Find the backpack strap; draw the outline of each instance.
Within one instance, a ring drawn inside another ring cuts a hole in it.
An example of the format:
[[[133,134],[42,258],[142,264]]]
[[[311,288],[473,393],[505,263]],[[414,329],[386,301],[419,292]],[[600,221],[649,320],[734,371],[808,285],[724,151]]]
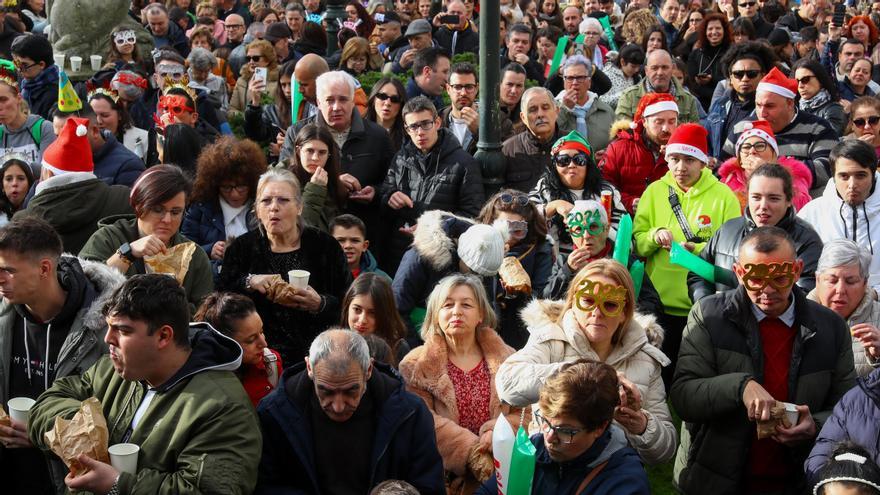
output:
[[[41,145],[42,133],[42,125],[45,120],[41,116],[32,126],[30,130],[30,134],[36,145],[38,149]]]
[[[609,461],[606,460],[593,468],[587,475],[578,487],[579,488],[575,491],[575,495],[579,495],[584,492],[584,491],[591,481],[605,468]]]
[[[676,192],[672,186],[668,186],[669,195],[668,200],[673,211],[675,217],[687,241],[696,243],[703,242],[701,239],[694,235],[684,214]]]

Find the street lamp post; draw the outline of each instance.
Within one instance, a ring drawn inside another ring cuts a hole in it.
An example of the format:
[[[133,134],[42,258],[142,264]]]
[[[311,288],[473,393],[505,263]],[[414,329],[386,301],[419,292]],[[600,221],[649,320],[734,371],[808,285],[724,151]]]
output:
[[[479,137],[475,158],[480,161],[486,196],[492,195],[500,189],[504,181],[505,160],[501,152],[500,131],[499,87],[500,83],[500,41],[499,37],[500,15],[500,0],[480,0],[479,39],[480,106]]]
[[[327,0],[325,18],[327,22],[327,35],[328,39],[327,48],[327,56],[331,56],[339,49],[338,42],[339,23],[344,20],[346,16],[344,8],[345,0]]]

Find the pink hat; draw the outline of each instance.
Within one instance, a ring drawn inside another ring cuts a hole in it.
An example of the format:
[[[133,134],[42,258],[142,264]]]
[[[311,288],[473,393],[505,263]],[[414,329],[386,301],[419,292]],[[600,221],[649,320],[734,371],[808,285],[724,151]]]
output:
[[[94,172],[94,166],[91,147],[87,137],[89,120],[70,116],[66,122],[60,134],[47,148],[43,154],[41,165],[48,168],[57,175],[72,172]]]
[[[778,144],[769,122],[765,120],[759,120],[751,122],[746,122],[743,128],[745,129],[738,138],[736,144],[736,153],[739,153],[741,145],[750,137],[758,137],[764,140],[773,148],[777,155],[779,154]]]
[[[708,163],[708,131],[700,125],[689,123],[680,126],[673,132],[666,145],[665,150],[665,156],[668,158],[672,154],[681,154],[691,156],[699,160],[704,163]]]
[[[789,99],[795,99],[797,94],[798,84],[796,80],[786,77],[778,68],[774,67],[761,81],[758,85],[757,92],[766,91],[774,93]]]

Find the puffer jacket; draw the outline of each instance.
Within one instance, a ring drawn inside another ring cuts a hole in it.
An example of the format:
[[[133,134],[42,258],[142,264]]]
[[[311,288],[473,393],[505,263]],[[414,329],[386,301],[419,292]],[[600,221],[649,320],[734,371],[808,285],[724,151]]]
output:
[[[674,97],[679,109],[679,113],[678,120],[679,124],[686,123],[695,123],[699,121],[699,112],[697,99],[690,93],[673,77],[671,83],[673,86]],[[624,90],[621,94],[615,112],[617,119],[625,119],[632,120],[639,102],[642,97],[647,93],[646,86],[646,79],[638,84]]]
[[[507,403],[522,406],[537,402],[542,384],[566,363],[582,358],[600,360],[576,321],[573,310],[566,311],[564,301],[535,300],[521,312],[531,335],[526,347],[509,357],[501,366],[495,379],[499,397]],[[624,330],[620,341],[611,352],[605,362],[638,386],[642,399],[642,410],[648,418],[647,430],[641,435],[626,434],[630,444],[648,464],[662,463],[672,459],[677,443],[677,434],[666,403],[666,396],[660,368],[671,363],[659,348],[663,338],[663,332],[654,317],[637,314]]]
[[[806,291],[812,290],[816,284],[815,272],[823,247],[823,243],[816,231],[806,222],[796,216],[792,207],[776,226],[786,231],[794,243],[798,258],[804,262],[803,270],[796,284]],[[703,259],[716,266],[732,270],[734,264],[737,260],[741,243],[745,236],[757,227],[751,217],[750,213],[747,209],[743,216],[727,221],[716,231],[699,255]],[[690,296],[695,302],[712,294],[734,288],[718,282],[714,285],[690,271],[687,278]]]
[[[527,193],[533,189],[544,172],[552,166],[550,153],[552,146],[560,136],[558,125],[552,137],[543,143],[527,129],[507,139],[502,146],[502,153],[506,160],[504,178],[504,188],[514,189]]]
[[[696,303],[685,328],[670,396],[672,405],[684,422],[674,472],[674,480],[681,491],[687,494],[733,495],[743,493],[751,443],[755,434],[755,423],[749,421],[742,397],[745,385],[750,379],[763,383],[763,353],[759,325],[743,287],[711,296]],[[792,290],[794,296],[796,337],[793,346],[789,376],[788,397],[776,399],[808,407],[817,428],[821,428],[836,403],[856,383],[849,333],[843,321],[830,310],[808,300],[799,288]],[[807,445],[787,448],[791,474],[790,493],[803,493],[803,479],[797,479],[809,449]]]
[[[830,99],[817,108],[807,109],[801,108],[801,110],[812,114],[818,117],[825,119],[839,135],[843,135],[845,131],[848,120],[847,114],[839,102]]]
[[[810,202],[799,211],[798,215],[816,230],[823,242],[844,238],[852,240],[873,255],[869,270],[869,285],[876,290],[880,290],[880,256],[874,254],[880,254],[880,188],[875,187],[863,204],[854,208],[843,201],[838,194],[833,179],[828,181],[821,196]],[[874,179],[875,185],[880,179],[880,172],[875,172]]]
[[[633,201],[640,198],[649,184],[663,177],[669,171],[664,155],[660,153],[659,146],[648,139],[641,124],[634,129],[629,126],[630,120],[616,122],[611,129],[611,134],[617,137],[608,146],[599,166],[604,178],[616,187],[620,192],[623,204],[630,214],[634,214]]]
[[[848,391],[836,405],[818,435],[811,451],[804,465],[810,488],[817,480],[815,475],[831,458],[834,451],[840,442],[851,441],[866,449],[875,463],[880,463],[880,371],[873,371],[872,373],[857,380],[857,385]]]
[[[870,290],[866,290],[862,300],[852,313],[846,320],[847,327],[850,328],[858,324],[865,323],[880,327],[880,302],[875,300]],[[857,339],[852,338],[852,349],[856,374],[860,377],[866,377],[875,369],[880,365],[880,359],[875,358],[865,351],[864,347]],[[818,293],[815,288],[807,296],[807,298],[820,304]]]
[[[790,157],[781,156],[776,159],[778,164],[786,168],[792,176],[793,194],[792,205],[797,212],[812,199],[810,195],[810,187],[812,180],[812,174],[809,168],[802,162]],[[744,169],[740,166],[739,161],[736,157],[731,157],[718,168],[718,175],[722,183],[726,184],[736,195],[743,210],[748,204],[747,192],[748,184]]]
[[[476,330],[476,340],[487,366],[490,380],[488,419],[476,434],[459,424],[460,413],[453,383],[447,371],[448,355],[447,343],[442,335],[436,334],[429,338],[424,345],[417,347],[408,353],[400,363],[399,369],[407,390],[424,400],[433,417],[438,449],[443,460],[444,469],[459,478],[468,478],[468,458],[471,448],[480,441],[480,435],[493,430],[499,414],[504,413],[511,425],[519,425],[522,410],[500,402],[495,389],[495,376],[499,367],[514,350],[505,344],[493,329],[481,328]],[[526,426],[530,420],[526,418],[523,422]]]

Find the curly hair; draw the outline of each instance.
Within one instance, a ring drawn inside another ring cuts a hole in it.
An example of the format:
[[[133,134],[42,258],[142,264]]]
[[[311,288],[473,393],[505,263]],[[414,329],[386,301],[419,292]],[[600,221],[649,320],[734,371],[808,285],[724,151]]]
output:
[[[246,48],[246,53],[252,49],[257,49],[263,58],[269,61],[268,70],[272,71],[276,69],[278,64],[277,57],[274,47],[269,41],[263,40],[257,40],[248,44]],[[241,76],[248,82],[253,74],[250,64],[244,64],[241,69]]]
[[[193,188],[192,201],[207,202],[213,203],[218,200],[220,183],[226,180],[234,180],[249,187],[248,192],[249,198],[255,198],[257,183],[260,175],[267,170],[267,163],[265,155],[257,144],[248,139],[240,140],[230,136],[225,136],[220,138],[214,143],[204,148],[198,157],[196,178]]]
[[[760,41],[746,41],[748,42],[739,43],[732,45],[722,57],[721,61],[722,69],[726,77],[729,77],[730,69],[735,62],[745,59],[750,59],[755,61],[761,66],[762,70],[765,74],[771,70],[775,65],[777,61],[777,57],[767,43]]]
[[[698,39],[694,47],[705,48],[712,46],[707,35],[707,30],[710,22],[718,22],[721,24],[724,34],[722,40],[721,46],[727,46],[733,41],[733,34],[731,26],[726,17],[726,15],[717,13],[708,13],[697,27]]]
[[[648,8],[631,10],[626,15],[621,28],[621,33],[624,39],[628,42],[642,45],[652,27],[659,27],[659,23],[652,10]]]
[[[189,39],[191,47],[193,40],[199,37],[205,37],[212,48],[213,49],[217,47],[217,42],[214,38],[212,28],[206,26],[200,25],[202,26],[197,26],[192,30]]]

